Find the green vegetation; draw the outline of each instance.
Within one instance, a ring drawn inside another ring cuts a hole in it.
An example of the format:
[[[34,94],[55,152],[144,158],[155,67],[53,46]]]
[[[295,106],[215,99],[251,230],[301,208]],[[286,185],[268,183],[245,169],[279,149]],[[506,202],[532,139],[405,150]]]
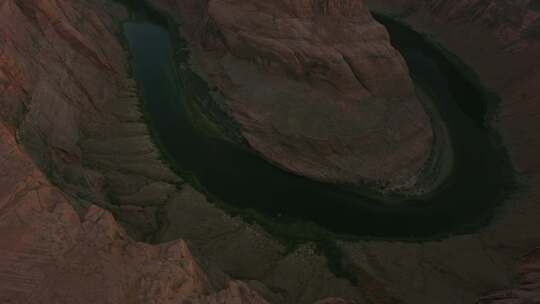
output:
[[[217,124],[204,113],[200,106],[200,101],[196,96],[187,100],[186,101],[187,108],[190,118],[192,124],[196,130],[200,132],[204,135],[210,137],[226,139],[226,135],[222,127]]]

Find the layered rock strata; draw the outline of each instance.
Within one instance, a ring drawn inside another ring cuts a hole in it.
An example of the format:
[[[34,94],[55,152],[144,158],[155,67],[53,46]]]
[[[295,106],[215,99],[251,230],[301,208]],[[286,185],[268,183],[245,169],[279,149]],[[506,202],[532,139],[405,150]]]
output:
[[[232,280],[222,274],[219,284],[202,270],[183,240],[177,240],[161,245],[151,245],[134,241],[115,220],[110,212],[95,205],[106,206],[125,222],[132,235],[141,238],[156,229],[154,214],[166,189],[175,189],[174,184],[180,180],[160,162],[138,110],[133,81],[129,80],[126,55],[119,43],[118,21],[127,17],[124,8],[106,1],[81,1],[43,0],[23,1],[1,0],[0,8],[0,235],[0,302],[7,303],[229,303],[268,303],[244,283]]]
[[[3,236],[0,240],[0,302],[9,303],[116,303],[268,303],[242,282],[227,280],[222,287],[214,286],[192,256],[185,242],[180,240],[160,245],[150,245],[133,241],[116,222],[111,213],[93,205],[83,209],[73,197],[51,184],[16,142],[11,131],[3,122],[0,126],[0,150],[2,157],[0,167],[2,171],[0,195],[0,230]]]
[[[498,106],[489,105],[493,110],[488,123],[499,132],[522,185],[519,192],[509,198],[496,214],[488,227],[472,235],[451,237],[438,242],[427,242],[421,245],[403,243],[387,244],[371,242],[353,250],[358,260],[366,258],[383,267],[378,272],[387,276],[399,287],[400,298],[415,303],[532,303],[536,301],[536,269],[526,262],[519,268],[519,285],[515,282],[514,271],[522,256],[540,244],[538,220],[540,213],[539,201],[540,193],[540,136],[531,130],[540,129],[540,65],[537,57],[540,52],[540,38],[535,34],[540,28],[540,17],[537,1],[477,1],[473,0],[451,1],[423,1],[365,0],[366,4],[376,12],[390,16],[429,36],[435,43],[456,55],[477,73],[480,79],[500,100]],[[509,290],[490,296],[483,296],[493,290]],[[398,270],[392,270],[393,266],[384,266],[399,262],[402,267]],[[403,271],[408,273],[407,277],[402,276]]]
[[[487,106],[498,111],[492,112],[488,123],[499,132],[523,187],[506,201],[486,228],[468,235],[445,237],[439,240],[420,243],[396,241],[374,241],[341,242],[340,247],[346,255],[356,274],[364,272],[371,276],[370,282],[378,281],[391,296],[389,301],[396,298],[405,303],[472,303],[497,300],[501,303],[529,302],[535,297],[534,268],[529,266],[520,270],[520,277],[525,278],[524,288],[532,288],[523,292],[522,287],[515,287],[514,271],[516,262],[525,253],[540,243],[538,224],[540,209],[537,203],[540,199],[539,149],[540,137],[533,131],[539,128],[538,112],[540,73],[537,57],[540,52],[538,38],[534,34],[538,26],[538,8],[533,1],[366,1],[369,7],[380,13],[392,16],[420,32],[432,37],[439,46],[458,56],[477,73],[481,81],[500,98],[500,104]],[[188,2],[166,1],[152,1],[162,5],[182,17],[183,25],[187,27],[187,36],[194,40],[207,36],[205,14],[210,8],[205,4],[194,5]],[[493,290],[509,290],[517,288],[512,292],[493,295]],[[362,296],[342,299],[359,300]],[[200,16],[193,19],[188,16]]]
[[[59,299],[80,303],[267,303],[311,303],[332,296],[364,300],[362,292],[345,279],[336,277],[328,268],[327,260],[309,243],[289,252],[259,227],[229,216],[208,202],[202,194],[186,184],[165,165],[153,144],[139,108],[136,85],[129,77],[128,55],[121,46],[120,22],[127,19],[126,10],[119,4],[101,0],[85,1],[43,0],[24,1],[1,0],[0,5],[0,225],[0,274],[0,302],[31,303],[55,302]],[[145,244],[141,240],[161,242],[161,246]],[[232,280],[228,274],[244,280]]]
[[[419,31],[432,34],[445,47],[463,58],[502,99],[498,119],[491,122],[500,130],[513,162],[527,187],[510,198],[489,226],[475,234],[449,237],[424,243],[372,240],[339,242],[359,286],[329,273],[326,260],[308,243],[288,252],[259,228],[228,216],[208,203],[202,194],[185,185],[159,160],[159,154],[152,146],[136,105],[134,84],[127,76],[127,57],[118,43],[118,20],[126,17],[124,10],[108,1],[24,1],[0,0],[0,233],[0,301],[40,303],[61,299],[81,303],[134,303],[190,301],[196,303],[264,303],[252,290],[274,303],[311,303],[328,296],[322,303],[396,303],[434,303],[445,304],[485,302],[515,303],[518,290],[524,301],[534,299],[536,266],[521,267],[519,274],[526,292],[515,284],[514,273],[516,260],[540,243],[538,224],[540,193],[539,138],[533,130],[538,129],[539,70],[537,65],[538,43],[534,35],[538,9],[535,1],[374,1],[370,5],[382,12],[394,14]],[[149,245],[132,241],[107,212],[93,204],[108,207],[134,237],[143,239],[162,226],[161,240],[172,241],[162,245]],[[513,24],[495,17],[496,27],[485,16],[498,16],[497,8],[502,6],[518,13]],[[207,12],[206,2],[184,2],[183,12]],[[179,237],[186,238],[196,256],[205,258],[205,263],[196,263]],[[167,225],[159,225],[155,213],[167,210]],[[231,280],[218,269],[245,279],[246,283]],[[512,27],[514,41],[499,34]],[[197,20],[183,22],[187,28],[198,28]],[[533,253],[522,265],[535,265]],[[502,296],[493,290],[514,289]]]
[[[169,13],[181,24],[180,29],[191,44],[194,66],[218,92],[216,99],[223,100],[229,113],[240,125],[240,131],[251,147],[271,162],[289,171],[320,181],[355,187],[366,186],[377,186],[378,190],[414,194],[422,184],[418,179],[432,151],[433,134],[429,118],[418,99],[406,65],[400,54],[390,44],[388,34],[383,26],[373,20],[366,6],[359,0],[337,1],[242,1],[212,0],[205,1],[149,1],[164,12]]]
[[[496,290],[482,297],[478,302],[478,304],[506,304],[510,303],[515,304],[519,304],[536,303],[540,302],[540,249],[537,248],[530,252],[520,260],[517,266],[515,282],[513,288],[508,290]]]

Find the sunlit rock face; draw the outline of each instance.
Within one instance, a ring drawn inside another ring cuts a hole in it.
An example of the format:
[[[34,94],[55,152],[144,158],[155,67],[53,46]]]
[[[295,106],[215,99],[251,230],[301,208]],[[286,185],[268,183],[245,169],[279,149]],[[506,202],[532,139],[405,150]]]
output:
[[[430,121],[417,97],[404,60],[390,44],[388,35],[384,27],[373,20],[366,6],[360,1],[239,1],[211,0],[204,4],[196,4],[191,1],[151,1],[158,7],[165,8],[182,22],[182,30],[193,45],[200,46],[199,68],[209,82],[219,90],[231,115],[240,123],[241,132],[252,147],[273,163],[292,172],[320,181],[357,186],[370,181],[387,190],[412,190],[417,184],[416,178],[426,163],[431,151],[433,139]]]

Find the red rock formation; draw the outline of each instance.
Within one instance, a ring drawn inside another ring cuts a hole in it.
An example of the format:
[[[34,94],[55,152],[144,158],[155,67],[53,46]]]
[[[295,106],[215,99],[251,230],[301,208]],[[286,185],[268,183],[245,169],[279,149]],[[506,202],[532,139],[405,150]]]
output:
[[[109,212],[94,206],[76,212],[71,198],[49,182],[15,142],[13,137],[2,124],[0,131],[0,151],[3,156],[0,167],[5,174],[0,181],[2,185],[0,196],[0,230],[3,236],[0,240],[0,303],[52,303],[60,300],[71,303],[176,303],[190,301],[201,303],[266,303],[241,282],[229,282],[224,290],[214,293],[205,275],[194,260],[185,243],[181,241],[155,246],[135,242],[119,227]]]
[[[393,188],[414,189],[417,176],[423,167],[431,151],[432,135],[429,119],[418,100],[404,60],[390,44],[385,28],[373,20],[362,1],[239,1],[211,0],[205,5],[196,5],[190,1],[177,2],[171,1],[149,1],[174,14],[181,22],[181,29],[192,43],[201,46],[203,51],[198,58],[200,70],[211,84],[217,86],[226,99],[226,106],[241,126],[241,132],[251,146],[269,160],[288,170],[321,181],[358,186],[365,182],[377,182],[389,189]]]
[[[126,97],[126,89],[133,85],[128,79],[125,53],[118,41],[118,19],[127,17],[123,9],[106,1],[31,0],[27,1],[0,0],[0,270],[0,303],[267,303],[242,282],[224,278],[221,285],[214,284],[201,269],[182,240],[159,245],[151,245],[133,241],[117,223],[110,212],[98,207],[93,203],[105,204],[108,193],[104,188],[114,180],[116,170],[123,165],[123,193],[135,192],[138,186],[129,184],[132,179],[179,180],[158,161],[145,130],[137,121],[138,114],[132,92]],[[115,167],[98,166],[97,161],[104,162],[113,153],[127,153],[117,149],[111,152],[102,147],[112,138],[123,141],[132,158],[136,156],[146,160],[137,168],[126,168],[132,161],[118,161],[125,156],[115,155]],[[141,202],[133,201],[133,205],[125,206],[140,218],[148,217],[147,209],[134,206]],[[151,196],[160,190],[148,191],[141,204],[156,200]],[[109,205],[120,217],[128,212]],[[92,165],[82,164],[94,160]]]
[[[527,304],[540,303],[540,249],[535,249],[521,260],[517,268],[517,275],[515,287],[513,289],[500,291],[495,291],[481,298],[478,302],[478,304]]]
[[[119,23],[128,16],[121,6],[110,1],[34,0],[26,1],[0,0],[0,236],[0,303],[51,303],[61,301],[71,303],[266,303],[249,285],[231,279],[205,256],[198,255],[204,262],[204,273],[178,234],[170,232],[167,244],[151,245],[134,241],[151,239],[158,229],[160,208],[170,203],[184,204],[190,221],[181,223],[184,228],[200,231],[194,238],[208,240],[229,271],[238,266],[256,273],[264,262],[275,268],[276,257],[281,258],[282,247],[262,232],[227,216],[206,202],[204,196],[188,186],[180,188],[181,179],[162,163],[160,154],[153,145],[139,109],[136,85],[128,76],[127,55],[119,42]],[[312,274],[325,276],[324,285],[340,291],[344,283],[330,274],[322,257],[313,256],[307,265],[311,272],[297,271],[302,265],[276,270],[274,287],[288,286],[286,293],[271,293],[261,282],[255,282],[257,290],[273,299],[291,298],[291,288],[298,294],[305,294],[307,304],[330,293],[311,284],[304,286],[303,278]],[[205,230],[206,221],[218,233],[220,242],[214,241],[213,230]],[[222,231],[233,231],[224,236]]]
[[[531,178],[540,173],[540,136],[530,130],[540,129],[540,120],[538,119],[540,98],[540,62],[537,57],[540,50],[540,37],[536,34],[540,29],[540,14],[537,1],[508,1],[500,0],[478,1],[467,0],[455,1],[442,0],[438,1],[401,1],[391,0],[377,1],[367,0],[368,5],[376,11],[394,16],[419,31],[430,35],[443,46],[458,56],[476,72],[485,85],[501,98],[497,120],[494,124],[501,134],[516,169]]]
[[[493,252],[490,257],[513,262],[515,257],[532,248],[537,247],[540,241],[538,215],[540,211],[538,203],[540,195],[540,135],[532,130],[540,130],[540,63],[538,55],[540,51],[540,19],[539,2],[535,0],[514,1],[508,0],[489,0],[485,1],[467,0],[432,0],[428,1],[412,0],[408,1],[390,0],[366,0],[367,4],[377,12],[391,15],[420,32],[426,33],[440,45],[455,54],[475,71],[483,83],[501,98],[496,115],[491,123],[499,132],[521,182],[524,186],[519,196],[509,199],[489,228],[476,234],[479,238],[486,239]],[[538,251],[536,250],[519,265],[517,283],[513,286],[506,285],[507,291],[496,292],[479,300],[479,303],[536,303],[540,301],[538,297]],[[451,238],[446,243],[459,242]],[[448,247],[453,252],[460,251]],[[481,294],[487,291],[482,289]]]
[[[127,76],[126,56],[117,39],[117,20],[126,17],[122,9],[108,1],[54,0],[0,1],[0,303],[51,303],[61,301],[69,303],[265,303],[262,299],[243,283],[226,278],[218,286],[197,264],[182,240],[159,245],[150,245],[133,241],[108,212],[94,205],[98,203],[112,210],[132,235],[142,238],[155,228],[155,211],[169,197],[178,198],[174,184],[180,180],[162,164],[136,109],[136,92]],[[506,285],[503,273],[510,258],[539,242],[538,211],[540,173],[540,139],[534,131],[540,128],[538,112],[540,74],[536,62],[538,51],[535,33],[538,7],[535,1],[483,1],[468,7],[465,1],[393,1],[391,9],[420,31],[433,33],[450,49],[465,59],[502,98],[498,126],[510,151],[515,166],[526,179],[528,190],[511,202],[497,223],[476,234],[420,244],[376,241],[361,243],[352,253],[364,258],[355,262],[377,279],[371,290],[373,299],[380,299],[381,289],[410,303],[454,303],[479,296],[478,291]],[[326,299],[320,303],[363,303],[362,297],[354,297],[344,283],[331,285],[317,278],[332,278],[310,268],[316,262],[295,257],[271,275],[270,281],[289,281],[282,286],[293,286],[304,294],[306,286],[322,289],[321,293],[356,300]],[[537,303],[538,261],[535,251],[520,266],[518,282],[511,293],[494,293],[480,300],[489,303]],[[516,27],[510,25],[491,27],[487,18],[498,6],[514,3],[528,26]],[[203,17],[209,9],[204,1],[182,1],[183,12]],[[204,33],[206,18],[194,18],[185,25],[196,35]],[[256,233],[235,236],[262,251],[267,252]],[[452,3],[456,3],[457,21],[470,20],[464,24],[448,23]],[[245,262],[244,256],[235,257],[234,248],[229,248],[226,261]],[[313,6],[317,12],[340,12],[339,7]],[[219,40],[206,39],[207,45],[220,49]],[[410,3],[418,15],[399,10]],[[277,76],[287,72],[286,66],[272,70]],[[190,226],[202,231],[215,223]],[[282,269],[302,269],[303,276]],[[511,35],[502,35],[506,28],[514,28]],[[377,0],[382,6],[392,0]],[[293,13],[295,6],[286,6]]]
[[[540,11],[538,8],[538,1],[472,1],[431,1],[429,7],[433,14],[437,15],[447,20],[455,21],[474,22],[483,25],[491,31],[502,41],[509,45],[525,46],[520,44],[525,43],[532,38],[538,38],[540,33]]]
[[[316,304],[353,304],[353,302],[350,302],[340,298],[326,298],[328,299],[323,299],[315,303]]]
[[[540,48],[538,37],[538,1],[474,0],[434,0],[430,1],[414,0],[365,0],[369,7],[385,14],[394,16],[418,31],[429,35],[444,48],[457,55],[477,73],[484,84],[501,98],[496,117],[490,122],[500,133],[521,181],[526,187],[508,199],[495,215],[495,219],[486,227],[476,233],[464,236],[451,236],[440,240],[422,243],[368,241],[361,245],[351,242],[348,246],[362,268],[377,278],[401,300],[408,303],[476,303],[480,297],[486,303],[537,303],[537,266],[522,267],[518,281],[522,282],[512,286],[512,269],[516,258],[540,243],[539,217],[540,213],[540,137],[535,130],[540,130],[540,63],[538,59]],[[189,19],[189,15],[202,16],[207,8],[202,4],[197,7],[191,4],[189,11],[174,5],[174,1],[168,1],[171,6],[169,12],[184,13],[183,20],[189,20],[189,33],[206,37],[204,17],[198,22]],[[220,48],[219,39],[210,39],[206,46]],[[508,292],[495,292],[492,296],[482,297],[487,291],[507,288]],[[336,298],[327,300],[339,303],[344,301]],[[188,1],[182,1],[181,5],[190,5]],[[526,263],[532,265],[537,262]]]

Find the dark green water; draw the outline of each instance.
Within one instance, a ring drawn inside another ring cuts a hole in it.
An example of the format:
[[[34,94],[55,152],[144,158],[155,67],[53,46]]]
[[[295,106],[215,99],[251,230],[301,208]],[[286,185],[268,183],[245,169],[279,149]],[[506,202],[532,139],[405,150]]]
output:
[[[166,24],[139,11],[123,26],[132,57],[134,75],[139,85],[147,117],[161,148],[177,167],[195,177],[204,190],[234,210],[252,209],[279,224],[308,222],[336,233],[365,237],[402,238],[428,238],[436,236],[469,232],[486,223],[512,184],[511,168],[504,152],[497,144],[496,138],[483,124],[487,109],[494,101],[485,91],[470,80],[445,56],[416,33],[390,20],[382,20],[391,32],[393,43],[403,54],[415,79],[437,97],[437,107],[449,128],[456,151],[457,163],[453,180],[434,197],[426,201],[411,201],[399,206],[386,206],[377,201],[287,173],[273,166],[250,151],[227,141],[209,137],[192,126],[186,103],[186,96],[208,97],[205,84],[185,66],[179,67],[175,64],[176,54]]]

